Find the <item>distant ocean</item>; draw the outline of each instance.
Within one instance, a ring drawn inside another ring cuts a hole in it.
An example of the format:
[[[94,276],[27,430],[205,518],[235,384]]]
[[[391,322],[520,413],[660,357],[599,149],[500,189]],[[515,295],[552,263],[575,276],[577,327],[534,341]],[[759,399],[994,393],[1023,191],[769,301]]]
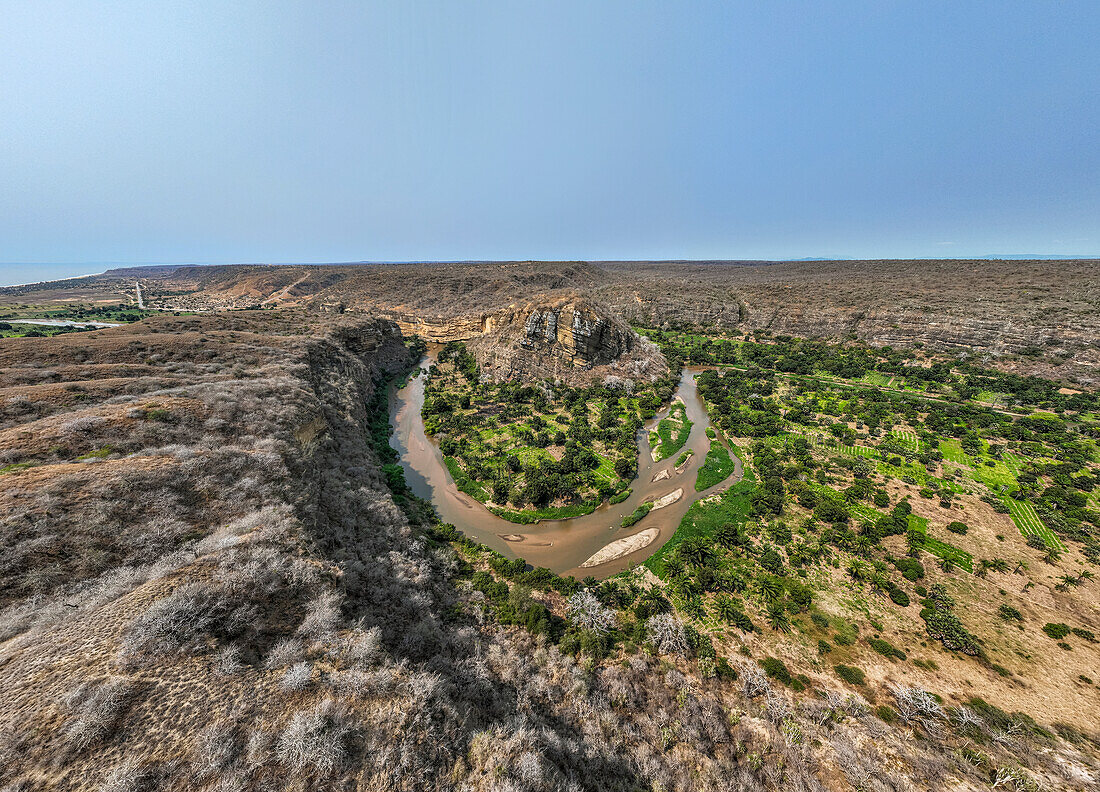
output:
[[[99,274],[113,265],[80,263],[72,264],[12,263],[0,263],[0,286],[20,285],[30,283],[63,279],[91,274]]]

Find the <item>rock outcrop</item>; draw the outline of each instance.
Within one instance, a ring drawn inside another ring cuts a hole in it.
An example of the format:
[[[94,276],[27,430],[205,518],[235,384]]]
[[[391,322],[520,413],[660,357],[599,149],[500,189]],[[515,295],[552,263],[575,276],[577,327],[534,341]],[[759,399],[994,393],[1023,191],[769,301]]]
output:
[[[497,314],[486,331],[468,342],[486,376],[495,380],[515,378],[559,380],[574,383],[600,381],[610,376],[634,381],[652,379],[665,371],[666,365],[658,350],[650,343],[636,334],[626,323],[606,308],[588,300],[572,297],[561,297],[547,302],[531,302],[508,309],[509,321],[504,321],[505,313]]]
[[[522,349],[558,357],[567,356],[575,366],[584,368],[613,362],[632,349],[637,337],[624,323],[615,321],[608,313],[601,314],[587,303],[576,302],[558,306],[530,311],[524,326],[525,336],[519,343]]]

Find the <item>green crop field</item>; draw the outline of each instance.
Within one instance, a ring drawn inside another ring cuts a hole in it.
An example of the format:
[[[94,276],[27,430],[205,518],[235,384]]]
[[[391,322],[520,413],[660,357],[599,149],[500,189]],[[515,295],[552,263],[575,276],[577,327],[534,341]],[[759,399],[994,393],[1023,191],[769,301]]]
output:
[[[1017,478],[1009,466],[1002,461],[994,460],[994,466],[989,466],[983,463],[975,465],[972,471],[972,475],[975,480],[985,484],[996,492],[1002,492],[1013,489],[1017,486]]]
[[[1003,500],[1009,510],[1013,520],[1024,536],[1038,535],[1049,545],[1065,551],[1065,546],[1049,528],[1043,523],[1032,505],[1025,501],[1019,501],[1005,496]]]
[[[921,450],[921,444],[919,438],[914,432],[906,430],[892,430],[891,433],[898,441],[918,452]]]
[[[940,558],[952,560],[955,564],[969,573],[973,573],[973,558],[971,554],[961,549],[940,540],[930,537],[926,537],[923,548],[930,553]]]
[[[928,519],[914,514],[909,514],[909,529],[915,529],[924,535],[923,549],[939,558],[952,560],[956,565],[970,573],[973,573],[973,556],[968,552],[949,543],[935,538],[928,535]]]
[[[876,459],[881,458],[881,453],[876,449],[864,446],[844,445],[839,445],[838,450],[850,456],[859,456]]]
[[[939,444],[940,451],[943,455],[944,459],[961,465],[969,466],[973,464],[971,459],[962,448],[960,442],[956,439],[942,439]]]
[[[884,374],[876,371],[872,371],[864,375],[859,381],[878,387],[887,387],[892,378],[890,375]]]

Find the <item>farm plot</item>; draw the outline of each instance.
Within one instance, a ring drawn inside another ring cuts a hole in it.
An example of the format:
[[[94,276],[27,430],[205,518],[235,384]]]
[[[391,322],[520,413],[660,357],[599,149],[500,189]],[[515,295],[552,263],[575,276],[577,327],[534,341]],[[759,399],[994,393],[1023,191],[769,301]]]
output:
[[[921,444],[919,439],[915,432],[907,430],[892,430],[891,434],[901,443],[919,453],[921,449]]]
[[[1002,461],[993,460],[994,465],[982,464],[975,465],[971,475],[975,480],[985,484],[992,490],[998,493],[1002,493],[1014,489],[1017,485],[1017,478],[1009,466]]]
[[[933,555],[942,559],[949,559],[957,566],[965,570],[969,573],[973,573],[973,556],[968,552],[943,541],[928,535],[928,519],[910,513],[909,518],[909,527],[918,531],[924,536],[923,549]]]
[[[1041,537],[1048,546],[1052,546],[1061,550],[1066,550],[1065,546],[1047,526],[1043,523],[1032,505],[1025,501],[1019,501],[1006,496],[1003,501],[1010,511],[1010,515],[1020,531],[1025,536],[1035,535]]]
[[[944,459],[954,463],[966,466],[971,466],[973,462],[967,453],[963,450],[959,441],[955,439],[942,439],[939,444],[939,450],[943,455]]]
[[[860,381],[873,386],[882,387],[888,387],[892,378],[892,376],[875,371],[872,371],[865,374]]]
[[[864,446],[846,445],[839,445],[837,448],[843,453],[852,456],[859,456],[876,459],[881,458],[881,452],[876,449]]]
[[[947,543],[931,537],[926,537],[923,548],[930,553],[942,559],[949,559],[958,566],[969,573],[973,573],[973,558],[970,553]]]

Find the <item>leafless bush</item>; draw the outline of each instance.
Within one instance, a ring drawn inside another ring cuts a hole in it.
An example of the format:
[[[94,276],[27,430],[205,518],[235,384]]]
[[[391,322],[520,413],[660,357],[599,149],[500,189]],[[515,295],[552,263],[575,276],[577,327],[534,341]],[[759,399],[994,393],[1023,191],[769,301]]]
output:
[[[836,755],[837,763],[850,785],[859,792],[891,792],[895,788],[891,782],[892,774],[886,771],[879,756],[869,744],[858,747],[843,733],[831,738],[831,744]]]
[[[318,639],[330,635],[335,631],[341,620],[341,597],[337,592],[329,590],[324,592],[309,604],[306,615],[299,628],[300,633],[314,639]]]
[[[99,792],[140,792],[148,788],[151,777],[151,773],[137,759],[128,758],[110,771],[99,788]]]
[[[354,668],[334,673],[331,678],[333,686],[341,698],[354,699],[365,699],[375,691],[372,674],[362,670]]]
[[[615,613],[601,604],[597,598],[587,589],[582,589],[574,594],[569,598],[567,607],[571,620],[580,627],[600,633],[605,633],[615,628],[616,620]]]
[[[241,750],[238,735],[233,727],[225,723],[215,723],[204,730],[197,738],[192,761],[193,772],[200,778],[209,778],[221,774],[236,760]]]
[[[262,729],[258,729],[250,733],[247,743],[245,754],[247,767],[252,768],[261,767],[267,763],[272,754],[274,738],[270,732]]]
[[[195,581],[185,584],[166,597],[156,602],[146,611],[131,622],[123,641],[124,652],[135,655],[168,653],[192,648],[217,624],[222,623],[231,628],[242,629],[254,621],[254,614],[244,604],[227,595],[224,590],[205,582]]]
[[[344,710],[332,699],[326,699],[311,710],[295,713],[279,738],[277,748],[278,757],[292,772],[301,773],[312,771],[322,775],[330,775],[343,764],[347,755],[347,744],[353,730]]]
[[[654,645],[662,654],[686,654],[688,648],[686,636],[682,624],[678,618],[671,614],[657,614],[646,619],[647,634]]]
[[[897,710],[902,721],[908,725],[919,725],[926,731],[932,734],[938,734],[941,723],[946,717],[944,710],[931,694],[920,688],[903,686],[892,683],[890,690],[895,699]]]
[[[234,676],[240,673],[243,669],[243,664],[241,660],[241,652],[239,647],[235,645],[224,647],[217,655],[215,661],[215,666],[219,674],[223,676]]]
[[[791,715],[791,708],[789,703],[784,695],[773,688],[766,691],[765,712],[768,719],[773,723],[778,724]]]
[[[972,728],[980,729],[984,727],[984,720],[968,707],[961,705],[950,710],[950,718],[961,728],[974,727]]]
[[[305,657],[305,649],[301,642],[294,638],[287,638],[275,644],[265,658],[264,667],[270,670],[277,669],[300,662]]]
[[[1013,792],[1038,792],[1041,788],[1038,782],[1033,778],[1021,767],[1006,767],[998,768],[992,785],[993,789],[1004,789]]]
[[[748,662],[741,665],[739,672],[742,682],[742,691],[747,698],[754,698],[760,695],[765,695],[771,692],[771,685],[760,666],[755,663]]]
[[[65,728],[65,740],[73,748],[79,750],[106,739],[116,727],[136,695],[137,686],[126,678],[111,677],[90,683],[84,683],[66,697],[65,702],[72,714]]]
[[[357,629],[351,631],[347,636],[344,646],[344,654],[347,660],[353,664],[365,667],[370,665],[381,657],[383,653],[382,646],[382,630],[376,626],[367,630]]]
[[[311,682],[313,670],[312,664],[308,662],[299,662],[287,669],[280,682],[280,687],[284,690],[290,692],[295,692],[303,690],[307,688]]]
[[[106,419],[100,416],[81,416],[63,423],[60,428],[60,434],[64,437],[68,439],[85,436],[97,430],[101,427],[106,424]]]

